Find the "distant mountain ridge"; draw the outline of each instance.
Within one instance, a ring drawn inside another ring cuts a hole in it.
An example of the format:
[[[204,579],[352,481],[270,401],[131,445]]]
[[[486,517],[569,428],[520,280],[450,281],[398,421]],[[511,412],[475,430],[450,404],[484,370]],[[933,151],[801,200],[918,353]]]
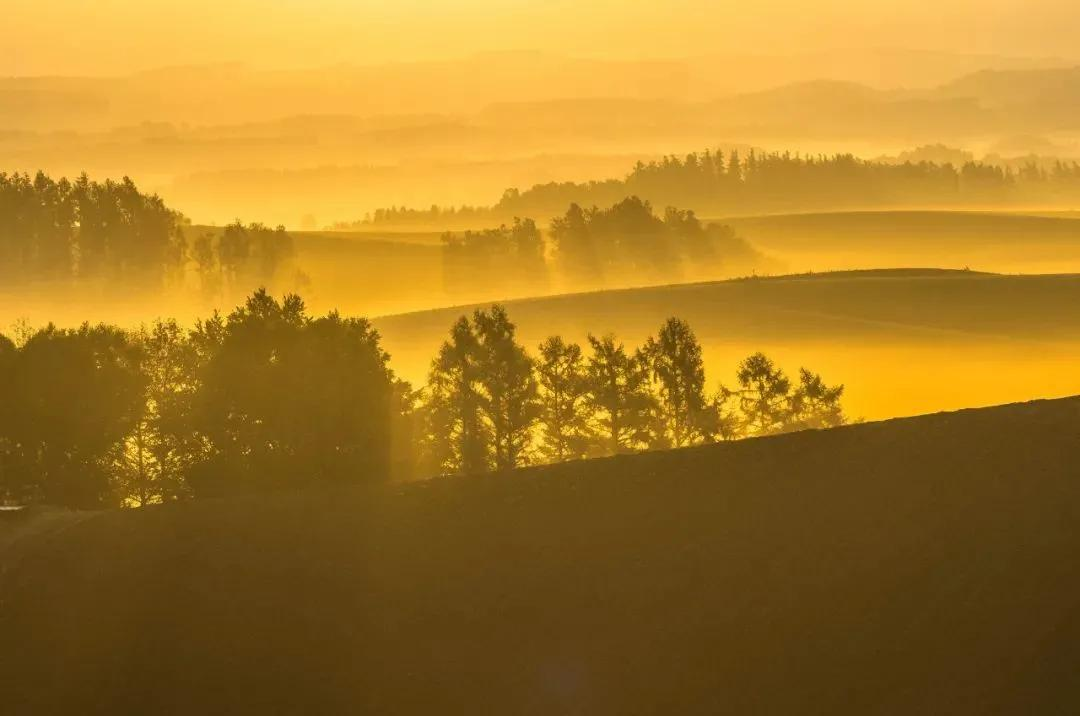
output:
[[[199,124],[223,124],[280,118],[302,110],[312,114],[352,114],[467,113],[497,102],[546,101],[567,98],[619,98],[704,100],[824,79],[888,89],[930,87],[956,81],[974,71],[1040,72],[1067,64],[1061,60],[881,50],[789,55],[714,54],[667,60],[605,60],[569,57],[543,52],[485,53],[453,60],[370,65],[340,65],[314,69],[262,70],[238,63],[167,67],[114,77],[0,77],[0,128],[37,129],[95,129],[154,121]]]

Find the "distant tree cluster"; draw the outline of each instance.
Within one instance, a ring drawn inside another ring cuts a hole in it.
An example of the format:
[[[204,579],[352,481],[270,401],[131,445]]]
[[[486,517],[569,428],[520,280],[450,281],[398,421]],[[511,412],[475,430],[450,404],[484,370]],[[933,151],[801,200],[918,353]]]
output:
[[[344,484],[409,476],[419,468],[427,473],[502,471],[523,465],[694,444],[843,424],[842,386],[830,386],[805,369],[794,382],[761,353],[740,364],[733,387],[707,392],[701,347],[687,323],[673,318],[640,348],[630,351],[612,336],[589,337],[587,349],[557,337],[548,338],[533,356],[516,340],[516,328],[501,305],[459,318],[433,361],[427,388],[418,392],[396,377],[369,321],[338,315],[310,316],[296,294],[277,301],[262,289],[226,317],[216,313],[187,331],[170,319],[129,332],[107,325],[22,330],[13,341],[0,335],[0,502],[40,502],[86,508],[114,505],[140,506],[181,499],[320,484]]]
[[[704,225],[692,211],[668,207],[662,219],[655,214],[650,203],[632,195],[605,210],[595,207],[587,209],[572,203],[564,215],[553,219],[550,232],[560,266],[567,273],[593,279],[616,275],[629,275],[656,280],[670,280],[680,278],[686,270],[707,271],[730,259],[744,260],[756,253],[727,226],[716,224]]]
[[[655,214],[650,203],[635,196],[623,200],[606,209],[571,204],[564,215],[552,219],[547,241],[532,220],[515,218],[512,225],[484,231],[447,232],[442,236],[444,281],[448,291],[464,293],[478,285],[508,291],[525,289],[534,292],[545,287],[553,275],[567,284],[593,285],[614,278],[654,281],[683,279],[687,274],[714,277],[723,266],[747,268],[759,262],[762,257],[727,225],[703,224],[692,211],[669,207],[662,218]]]
[[[407,225],[412,227],[436,225],[442,218],[458,214],[479,224],[504,221],[513,216],[554,217],[569,204],[605,206],[616,204],[629,196],[637,196],[657,206],[689,206],[704,214],[740,214],[775,211],[806,211],[914,206],[987,205],[1080,198],[1080,163],[1059,161],[979,162],[959,152],[955,163],[947,160],[955,154],[925,148],[903,160],[864,160],[851,154],[815,155],[780,153],[704,151],[635,165],[624,179],[538,184],[526,190],[507,189],[498,202],[487,208],[411,210],[400,208],[378,211],[365,222],[373,226]],[[925,155],[941,161],[926,160]]]
[[[181,216],[167,207],[158,196],[142,194],[131,180],[96,182],[83,175],[73,182],[63,179],[56,181],[39,171],[33,178],[26,174],[0,174],[0,281],[12,283],[43,280],[100,279],[139,283],[159,283],[182,270],[185,253]]]
[[[432,226],[448,227],[469,226],[488,223],[491,215],[491,207],[474,207],[466,205],[459,207],[441,207],[433,205],[428,209],[414,209],[403,206],[399,207],[380,208],[369,214],[361,221],[335,223],[332,228],[336,230],[360,230],[365,228],[391,226],[398,228],[424,228]]]
[[[282,226],[272,229],[256,222],[247,226],[237,221],[225,227],[219,234],[207,232],[195,239],[191,247],[190,256],[202,293],[209,298],[246,292],[250,287],[279,285],[286,269],[295,257],[296,251],[293,238]]]
[[[516,218],[511,225],[482,231],[446,232],[442,236],[444,286],[448,293],[466,293],[479,284],[492,289],[541,290],[547,286],[548,272],[545,241],[533,220]]]
[[[244,294],[259,285],[277,285],[295,255],[294,239],[281,227],[272,230],[260,224],[242,225],[239,221],[216,232],[207,232],[189,243],[185,229],[187,223],[181,214],[167,207],[159,196],[141,193],[131,180],[96,182],[83,175],[73,182],[63,178],[57,181],[40,171],[36,175],[0,173],[0,280],[8,285],[42,282],[58,283],[97,281],[130,289],[134,287],[159,288],[165,285],[183,286],[196,279],[202,292],[212,298]]]
[[[642,347],[630,351],[612,335],[588,337],[588,351],[555,335],[542,343],[534,357],[516,339],[516,328],[501,305],[458,318],[432,364],[421,407],[421,458],[427,472],[472,473],[510,469],[523,465],[691,445],[805,429],[838,426],[846,421],[841,405],[843,386],[828,386],[819,375],[803,368],[794,382],[764,354],[753,354],[738,366],[734,387],[721,387],[715,394],[707,391],[702,348],[690,326],[676,318],[669,319]]]

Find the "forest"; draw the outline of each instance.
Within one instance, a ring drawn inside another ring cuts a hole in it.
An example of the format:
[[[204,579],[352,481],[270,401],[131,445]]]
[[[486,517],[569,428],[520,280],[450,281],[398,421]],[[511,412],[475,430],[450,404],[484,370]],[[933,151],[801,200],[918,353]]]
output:
[[[12,339],[0,337],[0,394],[7,396],[0,420],[0,500],[17,504],[40,502],[76,507],[139,506],[181,499],[287,488],[509,470],[520,466],[691,445],[839,425],[847,421],[841,406],[843,388],[804,368],[793,379],[761,352],[738,364],[733,383],[709,389],[699,342],[689,324],[671,317],[641,347],[628,347],[612,335],[590,336],[584,346],[551,335],[531,352],[516,339],[514,323],[499,304],[459,317],[431,363],[427,385],[418,390],[396,377],[378,334],[367,320],[338,315],[311,316],[297,294],[277,299],[261,289],[226,316],[215,314],[187,329],[170,319],[134,330],[88,323],[73,329],[24,327]]]
[[[1080,164],[1058,160],[1048,167],[1030,161],[1017,167],[970,160],[958,165],[949,162],[868,160],[849,154],[806,156],[792,153],[749,151],[745,157],[737,151],[708,150],[636,164],[623,179],[541,183],[523,191],[510,187],[494,205],[420,209],[392,207],[375,210],[361,225],[376,227],[413,227],[452,224],[480,224],[516,215],[555,216],[568,204],[609,205],[634,195],[660,206],[691,206],[704,216],[849,209],[971,206],[986,207],[1049,203],[1080,198]]]

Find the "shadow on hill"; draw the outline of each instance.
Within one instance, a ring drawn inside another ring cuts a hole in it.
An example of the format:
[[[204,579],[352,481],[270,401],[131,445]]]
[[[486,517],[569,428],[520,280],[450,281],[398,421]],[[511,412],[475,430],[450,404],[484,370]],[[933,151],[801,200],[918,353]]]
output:
[[[201,502],[106,515],[37,538],[0,583],[0,630],[6,638],[0,671],[10,679],[4,699],[18,713],[499,713],[503,714],[748,713],[1075,713],[1080,704],[1075,665],[1080,657],[1080,527],[1080,399],[1065,399],[862,425],[705,447],[530,469],[517,474],[440,480],[409,486]]]

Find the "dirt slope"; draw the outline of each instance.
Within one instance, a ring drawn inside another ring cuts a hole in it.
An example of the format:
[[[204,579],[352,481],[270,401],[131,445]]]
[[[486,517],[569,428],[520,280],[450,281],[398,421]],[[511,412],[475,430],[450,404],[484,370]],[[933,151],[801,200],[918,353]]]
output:
[[[837,430],[385,489],[265,497],[104,514],[23,542],[20,558],[0,579],[1,703],[10,713],[747,714],[912,714],[1077,713],[1080,708],[1080,440],[1080,398],[861,425]]]

